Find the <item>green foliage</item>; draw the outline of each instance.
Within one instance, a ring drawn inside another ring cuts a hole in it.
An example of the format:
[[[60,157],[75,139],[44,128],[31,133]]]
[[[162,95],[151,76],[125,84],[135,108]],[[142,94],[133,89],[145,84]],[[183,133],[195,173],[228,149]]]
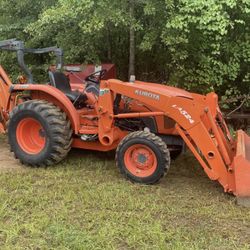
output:
[[[22,40],[29,46],[35,45],[30,39],[31,35],[25,32],[24,31],[29,24],[34,22],[38,19],[38,15],[46,9],[51,7],[57,0],[48,0],[38,1],[26,0],[19,1],[15,0],[0,0],[0,40],[4,40],[8,39],[15,38]],[[17,66],[17,61],[15,53],[5,52],[0,52],[0,62],[6,69],[8,73],[12,76],[13,80],[15,80],[18,74],[19,69]],[[41,57],[36,57],[35,60],[29,60],[30,63],[40,62],[45,60],[41,60]],[[37,46],[43,46],[42,43],[38,43]]]
[[[237,92],[249,92],[250,83],[249,82],[249,61],[250,57],[249,26],[250,18],[248,14],[250,6],[250,1],[226,0],[218,1],[214,0],[204,1],[198,1],[180,0],[177,5],[170,7],[168,19],[163,30],[161,37],[171,52],[172,62],[178,69],[174,74],[177,78],[181,77],[185,87],[195,90],[215,90],[224,94],[229,90]]]
[[[57,44],[63,48],[65,52],[65,58],[67,62],[83,62],[87,63],[91,62],[98,63],[101,61],[111,61],[117,64],[122,69],[126,71],[128,55],[128,38],[127,33],[131,21],[128,12],[128,5],[126,1],[104,1],[68,0],[59,1],[53,8],[48,9],[40,15],[39,20],[28,27],[25,31],[33,35],[33,40],[36,44],[40,42]],[[139,23],[134,22],[135,28],[139,30]]]
[[[20,1],[14,1],[0,0],[0,9],[2,14],[0,18],[1,39],[16,37],[23,39],[31,46],[38,47],[57,45],[64,49],[66,62],[71,63],[87,63],[112,62],[117,65],[119,78],[127,79],[129,51],[129,29],[131,25],[136,31],[136,72],[137,78],[150,81],[163,82],[185,88],[196,92],[205,93],[209,91],[215,91],[225,99],[230,95],[246,94],[250,92],[250,34],[249,30],[250,16],[250,2],[246,0],[161,0],[135,0],[135,15],[132,19],[129,14],[129,1],[118,0],[114,1],[104,0],[66,0],[40,1],[35,4],[30,0]],[[14,65],[13,56],[6,55],[0,58],[5,61],[5,65]],[[45,58],[40,58],[39,62],[44,62]]]

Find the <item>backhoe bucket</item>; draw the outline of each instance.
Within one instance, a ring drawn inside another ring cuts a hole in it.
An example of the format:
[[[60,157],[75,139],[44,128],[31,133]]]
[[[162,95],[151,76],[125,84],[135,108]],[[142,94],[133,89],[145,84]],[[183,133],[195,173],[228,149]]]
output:
[[[250,136],[249,136],[241,130],[240,130],[238,131],[237,132],[237,143],[236,154],[234,159],[234,163],[235,185],[235,195],[237,196],[237,200],[239,204],[250,207]]]

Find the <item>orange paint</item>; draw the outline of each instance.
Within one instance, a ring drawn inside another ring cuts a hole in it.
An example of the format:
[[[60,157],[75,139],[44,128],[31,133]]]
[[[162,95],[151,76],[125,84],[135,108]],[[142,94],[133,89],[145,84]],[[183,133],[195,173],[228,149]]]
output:
[[[157,159],[155,154],[148,146],[141,144],[134,144],[126,150],[124,157],[124,162],[125,166],[130,173],[137,177],[145,178],[146,177],[151,176],[155,171],[157,167]]]
[[[28,154],[38,154],[44,149],[46,142],[46,135],[42,126],[38,121],[32,118],[25,118],[19,122],[16,131],[16,136],[18,144],[21,148],[22,150]]]

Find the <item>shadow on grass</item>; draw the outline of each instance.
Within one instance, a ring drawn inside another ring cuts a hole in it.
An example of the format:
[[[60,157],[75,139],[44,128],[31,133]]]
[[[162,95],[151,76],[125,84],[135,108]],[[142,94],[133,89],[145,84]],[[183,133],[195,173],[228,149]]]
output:
[[[213,181],[209,180],[209,179],[198,162],[194,157],[191,152],[187,151],[187,152],[181,155],[175,160],[171,162],[171,166],[169,171],[159,183],[155,184],[155,186],[158,186],[166,190],[182,190],[184,194],[187,188],[191,188],[198,191],[204,188],[204,192],[215,193],[220,196],[223,192],[223,189],[218,182]],[[88,171],[103,171],[103,175],[105,176],[105,171],[109,171],[109,176],[114,180],[122,180],[126,181],[128,185],[142,185],[140,184],[134,184],[124,178],[120,173],[115,164],[115,151],[105,152],[96,152],[89,150],[72,149],[66,162],[71,162],[71,166],[73,162],[80,163],[79,168],[84,171],[87,165],[91,165],[91,168],[87,167]],[[226,199],[233,199],[232,195],[225,194]]]

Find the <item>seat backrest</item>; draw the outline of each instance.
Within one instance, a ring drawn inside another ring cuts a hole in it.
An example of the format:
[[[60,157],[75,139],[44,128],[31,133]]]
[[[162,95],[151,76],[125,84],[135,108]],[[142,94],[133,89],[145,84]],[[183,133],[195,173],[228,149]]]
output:
[[[94,95],[98,97],[99,95],[99,85],[96,84],[91,82],[87,82],[86,84],[85,91],[89,93],[93,93]]]
[[[72,91],[71,88],[69,81],[69,79],[61,72],[53,72],[49,71],[49,75],[50,83],[52,86],[60,90],[65,93],[70,93]]]

